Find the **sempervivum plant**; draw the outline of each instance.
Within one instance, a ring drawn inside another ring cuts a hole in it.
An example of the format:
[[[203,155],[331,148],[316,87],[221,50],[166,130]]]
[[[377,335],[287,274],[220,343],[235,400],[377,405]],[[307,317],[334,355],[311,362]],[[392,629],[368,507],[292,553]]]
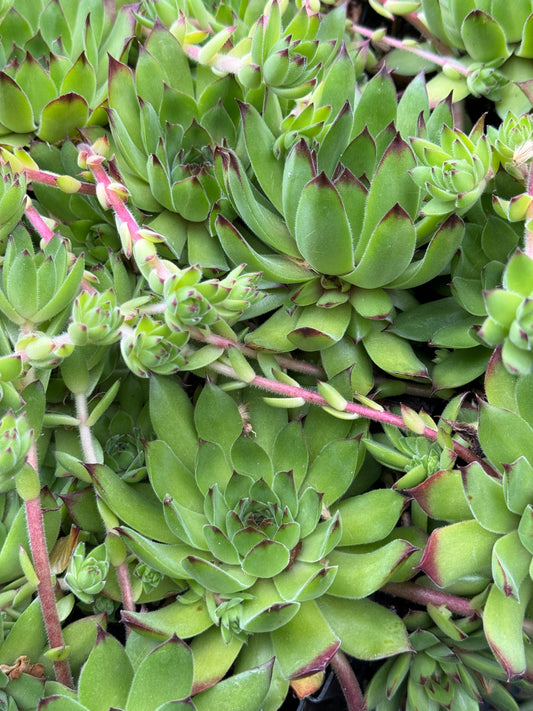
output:
[[[367,689],[366,698],[368,710],[383,711],[388,708],[425,709],[437,710],[443,708],[453,711],[477,711],[483,701],[490,703],[492,708],[502,711],[516,707],[511,695],[500,682],[506,679],[505,673],[492,657],[482,632],[482,624],[479,619],[465,618],[454,620],[446,608],[428,604],[426,612],[417,611],[409,613],[404,620],[410,633],[409,640],[414,653],[405,653],[385,662],[374,676]]]
[[[0,132],[4,141],[16,145],[28,142],[29,136],[35,134],[44,141],[56,142],[90,123],[105,123],[105,113],[101,107],[107,96],[108,56],[122,58],[129,48],[135,24],[131,6],[115,9],[111,3],[102,3],[96,0],[81,4],[67,0],[52,3],[38,2],[24,2],[12,4],[0,23],[2,42],[3,67],[0,73],[0,93],[2,107],[0,111]]]
[[[529,624],[525,620],[532,593],[532,523],[533,501],[531,486],[533,452],[531,448],[531,409],[527,390],[531,385],[531,375],[515,380],[507,374],[498,350],[489,365],[487,379],[488,402],[482,402],[480,407],[478,437],[486,459],[471,463],[461,469],[437,472],[409,492],[430,518],[449,522],[432,531],[420,567],[436,585],[445,590],[477,595],[482,608],[484,634],[492,651],[509,678],[524,675],[531,680],[529,641],[523,637],[522,627]],[[509,392],[497,390],[502,378],[508,378]]]
[[[423,213],[428,214],[447,214],[454,211],[462,215],[475,204],[483,192],[487,181],[491,174],[491,153],[489,141],[483,131],[483,123],[481,119],[468,136],[460,131],[444,126],[440,136],[440,145],[438,146],[422,139],[413,139],[411,143],[420,163],[411,173],[418,185],[425,186],[431,199],[423,205]]]
[[[504,271],[502,287],[486,291],[484,295],[488,316],[485,320],[479,333],[480,337],[491,346],[503,344],[502,357],[504,363],[509,372],[528,374],[533,368],[533,311],[532,290],[533,260],[526,254],[518,250],[509,261]]]
[[[309,677],[307,691],[321,684],[321,674],[339,648],[368,661],[409,650],[404,624],[393,612],[365,598],[389,580],[404,581],[412,574],[412,559],[419,559],[425,536],[411,527],[394,529],[406,502],[400,493],[383,489],[343,498],[356,480],[364,457],[359,438],[366,429],[365,423],[336,420],[318,410],[302,424],[250,394],[249,411],[215,385],[206,385],[192,409],[179,385],[166,378],[151,378],[150,411],[158,439],[147,445],[147,469],[156,496],[143,497],[104,465],[89,466],[98,495],[123,524],[117,529],[130,551],[152,569],[188,588],[176,601],[149,612],[123,612],[124,621],[135,631],[162,640],[174,633],[191,640],[192,650],[209,649],[213,660],[209,687],[235,663],[237,671],[245,671],[276,657],[266,709],[279,708],[290,681]],[[324,418],[329,418],[330,441],[322,437]],[[172,426],[173,413],[180,411],[180,430]]]
[[[105,708],[122,709],[126,711],[153,711],[167,709],[178,711],[209,711],[214,708],[225,708],[236,707],[245,711],[257,711],[268,692],[272,669],[272,661],[246,672],[234,675],[213,688],[199,693],[195,693],[194,683],[209,665],[209,658],[193,654],[190,647],[174,635],[163,642],[143,639],[136,635],[130,635],[125,649],[114,637],[98,627],[96,643],[80,675],[77,693],[62,685],[52,682],[47,682],[38,707],[39,711],[64,711],[68,709],[80,711],[94,711]],[[34,705],[39,702],[37,693],[31,697]]]
[[[420,57],[414,66],[406,59],[407,51],[414,51],[406,43],[391,41],[390,45],[396,48],[386,60],[390,67],[399,68],[400,73],[413,74],[425,68],[432,71],[437,67],[443,67],[430,81],[428,87],[432,100],[437,101],[453,93],[453,101],[459,101],[469,95],[486,97],[495,103],[497,110],[502,119],[510,109],[517,114],[531,110],[530,73],[533,2],[529,0],[520,0],[513,5],[513,13],[508,13],[504,4],[490,0],[452,0],[445,2],[426,0],[414,3],[377,0],[373,6],[391,20],[394,14],[405,15],[417,30],[423,27],[424,34],[430,41],[426,47],[415,47],[414,52]],[[367,28],[355,28],[366,36],[371,36]]]
[[[193,78],[187,57],[176,38],[159,24],[154,27],[142,49],[134,75],[126,65],[113,61],[110,66],[109,87],[109,118],[116,160],[125,184],[140,208],[158,212],[168,210],[194,222],[206,219],[213,204],[220,196],[220,190],[212,173],[212,152],[215,144],[224,139],[233,144],[236,139],[237,108],[234,99],[240,96],[239,88],[233,76],[219,77],[208,70],[199,78]]]
[[[354,84],[347,80],[327,89],[332,104],[340,107],[334,119],[316,140],[303,135],[288,151],[277,157],[278,137],[251,103],[241,105],[245,149],[216,148],[215,172],[231,204],[213,212],[214,226],[227,257],[234,263],[245,262],[276,284],[285,284],[288,290],[272,289],[270,307],[275,313],[245,338],[256,347],[287,351],[297,349],[320,352],[327,371],[339,352],[349,352],[358,374],[371,372],[371,362],[390,373],[428,379],[427,365],[414,353],[409,343],[387,330],[398,308],[405,308],[401,290],[413,288],[447,269],[464,233],[462,220],[454,213],[454,201],[464,189],[458,187],[444,213],[421,216],[427,180],[407,182],[404,174],[422,169],[405,137],[420,131],[430,141],[438,141],[443,122],[452,124],[448,106],[442,104],[430,115],[424,84],[420,81],[415,113],[428,118],[418,123],[405,103],[398,104],[390,76],[382,71],[367,84],[357,104]],[[483,185],[489,153],[485,138],[477,137],[485,149],[483,158],[470,158],[482,174],[478,178]],[[377,101],[383,110],[365,125],[361,116]],[[248,178],[245,165],[249,161],[263,194],[258,194],[256,184]],[[362,376],[354,389],[367,393],[372,384],[368,385]],[[342,70],[347,76],[354,70],[348,56]],[[476,200],[482,188],[469,182],[467,190],[475,189]]]

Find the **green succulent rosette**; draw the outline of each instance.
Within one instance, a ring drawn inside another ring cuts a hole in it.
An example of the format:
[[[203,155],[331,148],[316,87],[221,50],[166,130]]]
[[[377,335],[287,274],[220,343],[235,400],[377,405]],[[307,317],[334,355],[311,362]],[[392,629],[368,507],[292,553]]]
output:
[[[426,189],[430,199],[422,205],[423,213],[429,215],[444,215],[454,212],[461,215],[467,212],[479,199],[485,189],[491,168],[491,149],[487,138],[483,131],[483,120],[480,120],[467,137],[463,132],[445,125],[440,136],[440,146],[419,138],[412,139],[411,144],[420,164],[411,171],[411,175],[417,184]]]
[[[33,430],[30,426],[27,419],[24,415],[15,415],[11,410],[4,415],[0,421],[0,490],[3,492],[10,488],[14,488],[14,475],[21,469],[24,464],[26,456],[33,441]]]
[[[324,670],[338,647],[365,660],[385,657],[407,649],[405,630],[399,618],[367,597],[389,580],[405,580],[413,574],[413,561],[420,558],[425,536],[413,527],[394,529],[406,502],[402,494],[386,489],[353,496],[347,493],[360,472],[364,456],[359,435],[368,428],[365,422],[337,420],[319,409],[302,423],[288,420],[286,411],[270,407],[253,393],[240,405],[228,394],[214,385],[205,386],[193,409],[179,385],[173,380],[154,376],[150,380],[150,410],[158,439],[147,444],[147,472],[156,497],[145,497],[105,466],[95,465],[89,468],[99,497],[123,523],[118,529],[128,549],[145,565],[188,588],[173,604],[146,612],[123,612],[123,617],[133,631],[162,639],[173,633],[195,640],[192,647],[208,645],[217,664],[213,674],[223,674],[234,662],[239,672],[276,657],[270,708],[280,707],[290,680]],[[180,429],[173,427],[171,412],[181,412]],[[369,625],[372,631],[366,643],[361,631]],[[328,435],[323,436],[324,418],[328,419]]]
[[[79,294],[73,303],[71,321],[68,327],[68,333],[73,345],[84,346],[89,344],[103,346],[112,344],[120,339],[120,329],[124,320],[117,305],[115,292],[111,289],[102,293],[83,291]]]
[[[212,173],[212,152],[215,144],[223,139],[233,144],[236,138],[236,106],[233,99],[239,96],[238,86],[232,77],[221,78],[206,72],[207,87],[196,88],[187,57],[176,38],[161,25],[156,24],[144,45],[134,73],[126,65],[116,61],[111,61],[109,79],[109,118],[115,158],[123,180],[137,206],[153,212],[171,211],[188,221],[201,222],[206,219],[214,202],[220,198],[220,190]]]
[[[481,457],[458,470],[439,471],[408,492],[430,518],[447,522],[432,531],[419,567],[441,590],[461,595],[475,596],[482,613],[484,635],[507,680],[524,676],[530,653],[529,642],[524,639],[522,628],[533,591],[531,529],[533,499],[531,488],[532,461],[531,440],[532,429],[528,390],[531,386],[531,375],[514,380],[515,394],[496,390],[496,384],[506,378],[512,381],[498,351],[487,368],[487,388],[492,402],[480,402],[478,433]]]
[[[529,113],[518,116],[509,110],[502,122],[497,128],[493,126],[488,127],[487,134],[493,148],[493,159],[496,168],[500,166],[521,183],[525,184],[527,177],[527,168],[532,156],[533,126],[533,118]]]
[[[428,142],[437,141],[443,123],[451,123],[450,109],[443,105],[430,114],[423,81],[418,88],[416,106],[428,121],[417,125],[406,112],[406,103],[398,105],[391,77],[383,70],[368,83],[358,104],[354,99],[353,64],[349,56],[339,60],[339,84],[324,91],[339,112],[312,141],[301,136],[285,153],[280,150],[279,133],[251,103],[241,105],[246,152],[219,147],[215,154],[215,173],[230,202],[213,211],[211,220],[228,260],[236,265],[243,262],[277,285],[268,289],[264,306],[274,313],[245,337],[252,347],[283,351],[298,349],[308,352],[319,351],[329,378],[355,364],[352,388],[363,394],[372,388],[372,363],[388,373],[421,380],[429,378],[428,367],[406,340],[391,331],[391,323],[403,305],[400,290],[414,288],[448,269],[465,231],[451,201],[444,214],[421,216],[423,189],[405,180],[405,173],[416,169],[416,157],[405,137],[422,132]],[[365,115],[377,101],[384,110],[367,125]],[[258,195],[256,182],[248,178],[246,167],[249,160],[262,193]],[[277,284],[289,285],[289,294],[278,288]]]
[[[243,711],[255,711],[261,707],[267,696],[272,676],[273,660],[248,670],[233,674],[215,686],[209,683],[209,671],[213,669],[213,660],[208,657],[209,651],[193,648],[173,634],[163,641],[146,639],[134,634],[130,635],[125,646],[104,630],[105,620],[100,615],[94,636],[94,645],[80,672],[76,691],[56,682],[47,682],[43,692],[44,680],[34,688],[25,679],[33,680],[27,673],[15,681],[20,683],[14,698],[20,699],[20,686],[25,691],[24,699],[33,704],[33,709],[55,711],[73,707],[80,711],[90,711],[98,706],[139,711],[144,709],[171,708],[195,711],[208,711],[220,705],[235,706]],[[7,693],[13,692],[13,684],[7,687]]]
[[[509,13],[503,3],[495,3],[490,0],[466,1],[458,0],[442,3],[435,0],[422,0],[420,12],[430,33],[441,44],[440,51],[447,55],[454,53],[460,55],[460,61],[466,71],[453,60],[427,84],[432,100],[441,100],[453,91],[453,100],[458,101],[469,95],[484,96],[495,102],[498,113],[503,118],[509,110],[519,113],[530,111],[531,106],[527,83],[530,76],[528,68],[532,54],[531,40],[533,29],[531,17],[533,9],[532,0],[521,0],[513,5],[513,13]]]
[[[139,319],[135,326],[124,329],[120,343],[121,351],[124,360],[130,369],[138,376],[146,378],[152,373],[169,374],[177,372],[187,361],[182,348],[188,342],[188,333],[171,330],[164,322],[155,320],[145,315]]]
[[[365,446],[375,459],[391,469],[405,473],[394,484],[395,488],[401,490],[417,485],[436,472],[450,467],[453,463],[453,454],[448,450],[426,438],[412,434],[403,435],[396,429],[384,424],[384,435],[376,434],[370,439],[365,440]],[[436,426],[428,417],[428,426],[436,430]]]
[[[10,46],[2,45],[4,64],[0,76],[0,132],[5,142],[17,145],[29,142],[29,137],[34,134],[43,140],[53,143],[63,140],[66,135],[74,136],[79,129],[93,123],[106,123],[106,116],[101,104],[106,100],[107,86],[108,56],[121,59],[127,51],[135,29],[135,19],[130,5],[118,9],[94,0],[82,5],[71,0],[49,3],[39,1],[35,3],[23,2],[9,8],[0,24],[0,34],[4,43],[8,37]]]
[[[484,296],[488,315],[482,325],[479,335],[486,343],[492,346],[502,345],[502,358],[506,368],[512,373],[529,374],[533,366],[533,306],[531,286],[533,275],[533,260],[519,249],[509,261],[504,271],[502,288],[493,289],[485,292]]]
[[[84,268],[83,257],[76,257],[71,253],[68,241],[57,235],[39,249],[35,249],[31,235],[21,226],[10,235],[4,256],[1,262],[0,311],[14,324],[26,328],[34,328],[43,324],[48,324],[53,320],[57,322],[55,328],[60,327],[79,290]]]
[[[406,627],[410,632],[409,639],[413,652],[402,654],[385,662],[371,680],[365,693],[365,698],[369,711],[381,711],[388,708],[425,709],[441,709],[477,711],[484,702],[499,711],[515,707],[515,702],[507,685],[505,673],[493,658],[483,635],[481,620],[455,617],[445,607],[428,604],[426,612],[411,612],[405,618]],[[523,689],[531,687],[526,681]]]
[[[264,294],[256,287],[261,275],[257,274],[242,273],[246,265],[241,265],[230,272],[224,278],[201,281],[203,271],[196,265],[170,275],[165,281],[163,288],[163,298],[165,302],[165,320],[170,329],[185,330],[192,327],[207,330],[216,323],[234,325],[252,306],[263,298]]]
[[[85,551],[85,543],[80,542],[74,550],[64,577],[64,584],[83,602],[87,604],[94,602],[94,597],[104,589],[110,565],[106,554],[105,545],[95,548],[86,556]]]

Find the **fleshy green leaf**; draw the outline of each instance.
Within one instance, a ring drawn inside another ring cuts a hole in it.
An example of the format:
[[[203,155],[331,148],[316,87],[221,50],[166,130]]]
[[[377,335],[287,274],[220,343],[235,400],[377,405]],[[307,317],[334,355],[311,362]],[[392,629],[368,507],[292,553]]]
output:
[[[336,511],[340,513],[342,525],[342,535],[338,545],[342,546],[366,544],[383,539],[388,535],[397,523],[400,515],[405,505],[405,498],[397,492],[389,489],[380,489],[343,500],[329,509],[332,513]]]
[[[345,276],[346,280],[358,286],[366,288],[374,288],[384,286],[395,280],[403,273],[410,263],[413,256],[416,243],[416,234],[414,226],[410,218],[404,209],[397,202],[382,218],[373,231],[364,247],[364,251],[359,254],[359,260],[354,270],[349,274]]]
[[[182,388],[176,381],[169,377],[151,376],[150,381],[150,415],[153,427],[159,439],[167,443],[188,469],[192,471],[194,467],[198,445],[198,436],[194,427],[193,410],[190,400]],[[175,423],[179,416],[179,428]]]
[[[62,140],[66,136],[75,137],[80,129],[85,127],[87,123],[89,115],[89,108],[86,100],[81,96],[73,92],[69,92],[58,97],[47,104],[41,113],[40,124],[38,135],[40,139],[52,143]]]
[[[240,108],[242,117],[247,151],[255,174],[258,181],[267,196],[279,212],[282,212],[282,194],[281,189],[283,178],[283,162],[274,153],[274,146],[275,138],[262,117],[251,104],[240,104]]]
[[[411,650],[408,639],[407,631],[403,622],[394,612],[368,599],[356,600],[345,600],[326,595],[318,601],[318,605],[328,623],[341,640],[341,649],[356,658],[370,661],[387,657]]]
[[[355,475],[358,468],[359,441],[355,439],[346,439],[344,440],[334,440],[326,444],[310,466],[308,474],[305,480],[305,485],[313,488],[324,495],[323,503],[328,506],[335,502],[347,490]],[[331,471],[335,471],[335,477],[331,476]]]
[[[466,16],[461,26],[461,36],[468,54],[475,62],[489,62],[496,58],[505,58],[509,56],[509,52],[504,31],[500,24],[489,14],[481,9],[475,9]]]
[[[523,674],[526,666],[522,628],[525,610],[531,596],[532,583],[530,579],[526,579],[520,588],[520,603],[513,596],[506,596],[495,584],[491,588],[484,608],[483,619],[484,632],[493,652],[509,677]]]
[[[124,711],[155,711],[162,704],[169,701],[184,699],[190,696],[193,678],[193,663],[191,650],[184,642],[174,635],[170,639],[154,649],[141,663],[135,674]]]
[[[487,530],[497,533],[507,533],[517,528],[519,517],[508,509],[505,500],[502,484],[493,477],[489,476],[478,462],[473,462],[463,469],[463,482],[466,497],[475,519]]]
[[[492,547],[500,535],[486,530],[475,520],[469,520],[456,523],[436,529],[431,534],[422,560],[419,567],[440,587],[444,587],[464,577],[478,574],[490,576]]]
[[[381,331],[374,331],[363,339],[364,346],[370,358],[377,366],[394,375],[407,375],[412,377],[427,378],[428,376],[426,368],[423,362],[419,360],[409,342],[392,333]]]
[[[324,173],[321,173],[303,188],[296,214],[295,229],[295,236],[298,247],[305,260],[320,273],[336,275],[349,273],[353,268],[353,253],[352,236],[346,213],[339,194],[334,186]]]
[[[137,632],[152,638],[164,640],[175,634],[184,639],[196,636],[213,625],[204,601],[200,600],[191,605],[184,604],[178,600],[157,610],[148,612],[138,612],[123,611],[122,618],[126,624]]]
[[[35,127],[34,119],[32,109],[29,101],[26,95],[13,79],[7,74],[1,71],[0,76],[0,123],[12,132],[19,133],[32,132]]]
[[[369,552],[350,553],[339,550],[332,551],[328,557],[329,562],[333,565],[338,566],[338,572],[328,592],[332,596],[351,599],[364,598],[377,591],[389,578],[396,568],[416,550],[408,541],[397,539]]]
[[[111,707],[123,708],[126,702],[133,677],[133,670],[126,652],[117,639],[98,628],[96,644],[83,668],[78,687],[78,698],[82,703],[93,711],[107,711]]]
[[[204,440],[220,444],[224,450],[229,450],[242,431],[243,427],[243,422],[236,403],[229,395],[214,385],[207,384],[203,389],[198,399],[194,414],[195,425],[199,436]]]
[[[339,640],[325,619],[320,609],[314,601],[309,601],[302,604],[299,611],[287,624],[271,633],[272,640],[277,659],[286,678],[297,678],[324,670],[339,647]]]
[[[480,409],[479,436],[480,443],[486,455],[495,467],[503,472],[503,465],[511,463],[523,455],[529,462],[533,462],[533,428],[523,419],[519,415],[482,401]]]
[[[219,711],[255,711],[260,708],[269,688],[272,673],[273,659],[263,665],[229,677],[207,690],[196,695],[194,701],[197,711],[211,711],[215,708]]]

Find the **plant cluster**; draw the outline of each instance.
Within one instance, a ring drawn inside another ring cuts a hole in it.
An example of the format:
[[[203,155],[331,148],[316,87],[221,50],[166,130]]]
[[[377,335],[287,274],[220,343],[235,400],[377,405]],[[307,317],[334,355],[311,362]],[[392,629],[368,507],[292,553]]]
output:
[[[516,13],[482,0],[371,0],[372,10],[392,21],[387,32],[356,23],[350,6],[306,0],[238,1],[160,0],[18,1],[0,6],[0,706],[10,711],[150,711],[230,709],[272,711],[319,692],[330,666],[341,682],[349,711],[476,711],[485,701],[501,711],[528,708],[533,690],[533,127],[532,108],[533,2],[516,2]],[[468,95],[492,107],[488,116],[465,111]]]

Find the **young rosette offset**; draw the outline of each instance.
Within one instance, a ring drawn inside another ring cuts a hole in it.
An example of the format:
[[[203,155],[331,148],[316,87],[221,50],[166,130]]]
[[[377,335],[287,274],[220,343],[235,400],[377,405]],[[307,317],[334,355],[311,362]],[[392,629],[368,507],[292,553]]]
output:
[[[61,141],[68,135],[72,136],[89,124],[105,123],[106,115],[102,105],[107,97],[107,73],[110,56],[120,58],[126,53],[134,33],[135,21],[132,7],[128,5],[117,9],[95,0],[76,5],[66,0],[60,0],[51,4],[41,0],[34,3],[12,6],[0,22],[3,64],[0,74],[0,134],[7,137],[3,140],[14,145],[27,144],[31,135],[35,133],[41,140],[53,143]]]
[[[249,274],[241,274],[246,265],[241,265],[235,268],[222,279],[213,279],[201,282],[202,272],[197,264],[170,276],[164,283],[163,297],[166,305],[165,320],[171,329],[184,330],[190,327],[205,329],[221,320],[232,326],[245,312],[248,308],[265,295],[257,289],[257,282],[261,275],[257,273]]]
[[[199,668],[197,685],[204,689],[223,677],[233,664],[237,673],[276,658],[266,709],[277,710],[285,698],[290,680],[318,674],[309,684],[309,694],[321,684],[321,674],[339,647],[363,659],[378,659],[408,650],[407,632],[399,616],[367,598],[389,580],[406,580],[412,573],[412,562],[423,541],[411,527],[395,529],[406,501],[400,493],[381,489],[341,500],[357,476],[364,458],[359,436],[366,430],[366,422],[338,420],[317,409],[304,422],[288,420],[287,411],[268,406],[257,394],[246,392],[247,410],[214,384],[205,386],[193,408],[181,387],[170,379],[151,377],[150,410],[158,439],[147,444],[147,470],[156,497],[141,497],[105,466],[91,467],[97,493],[124,524],[118,529],[129,550],[152,569],[188,588],[176,601],[149,612],[123,612],[125,622],[136,631],[162,640],[173,634],[190,639],[193,650],[209,654],[209,669]],[[174,413],[180,412],[180,428],[174,426]]]
[[[0,310],[13,323],[26,328],[31,328],[65,316],[79,290],[83,274],[84,262],[82,257],[75,258],[69,249],[68,241],[58,236],[54,237],[40,249],[35,249],[30,235],[24,228],[19,228],[9,237],[5,255],[1,263]]]
[[[89,555],[85,555],[85,543],[81,542],[75,547],[64,578],[65,585],[83,602],[89,604],[93,602],[96,595],[102,591],[105,586],[107,576],[109,569],[105,545],[101,545],[93,549]]]
[[[453,91],[454,102],[464,98],[470,93],[476,96],[485,96],[495,102],[498,113],[503,118],[510,108],[518,113],[529,111],[531,104],[528,92],[522,90],[521,82],[530,79],[529,69],[532,55],[531,38],[533,3],[529,0],[519,0],[513,4],[513,12],[509,12],[505,3],[489,0],[437,2],[433,0],[422,0],[420,16],[431,35],[448,48],[445,52],[446,57],[458,52],[462,54],[461,63],[469,69],[468,73],[458,71],[452,64],[447,66],[428,83],[428,90],[433,100],[443,99]]]
[[[120,344],[122,356],[128,367],[137,375],[144,378],[149,377],[151,373],[166,375],[177,372],[186,362],[182,347],[188,342],[188,332],[171,330],[167,324],[145,315],[132,327],[124,327]]]
[[[23,415],[16,416],[11,410],[4,415],[0,421],[0,491],[2,492],[15,487],[13,476],[21,469],[23,465],[33,439],[33,431],[30,427],[27,418]]]
[[[485,303],[488,315],[479,332],[479,336],[487,343],[492,346],[503,344],[502,351],[503,363],[509,372],[517,374],[529,374],[533,368],[533,260],[519,249],[509,261],[504,271],[502,287],[484,292]]]
[[[487,134],[493,149],[493,161],[496,169],[500,165],[518,181],[525,184],[528,176],[528,167],[533,154],[533,115],[525,114],[517,117],[513,112],[508,112],[503,121],[497,128],[493,126],[487,127]]]
[[[447,215],[453,212],[461,215],[467,212],[478,200],[484,191],[488,179],[491,173],[491,148],[486,136],[483,132],[483,119],[480,118],[468,136],[458,129],[453,129],[446,125],[442,129],[439,146],[421,138],[411,138],[411,144],[420,164],[410,172],[412,177],[419,186],[427,190],[429,198],[422,206],[422,213],[428,215]]]
[[[121,327],[124,320],[116,301],[116,296],[113,290],[108,290],[102,293],[84,291],[75,299],[72,309],[72,321],[68,328],[68,333],[71,340],[75,345],[82,346],[89,344],[102,346],[111,344],[119,340]]]

